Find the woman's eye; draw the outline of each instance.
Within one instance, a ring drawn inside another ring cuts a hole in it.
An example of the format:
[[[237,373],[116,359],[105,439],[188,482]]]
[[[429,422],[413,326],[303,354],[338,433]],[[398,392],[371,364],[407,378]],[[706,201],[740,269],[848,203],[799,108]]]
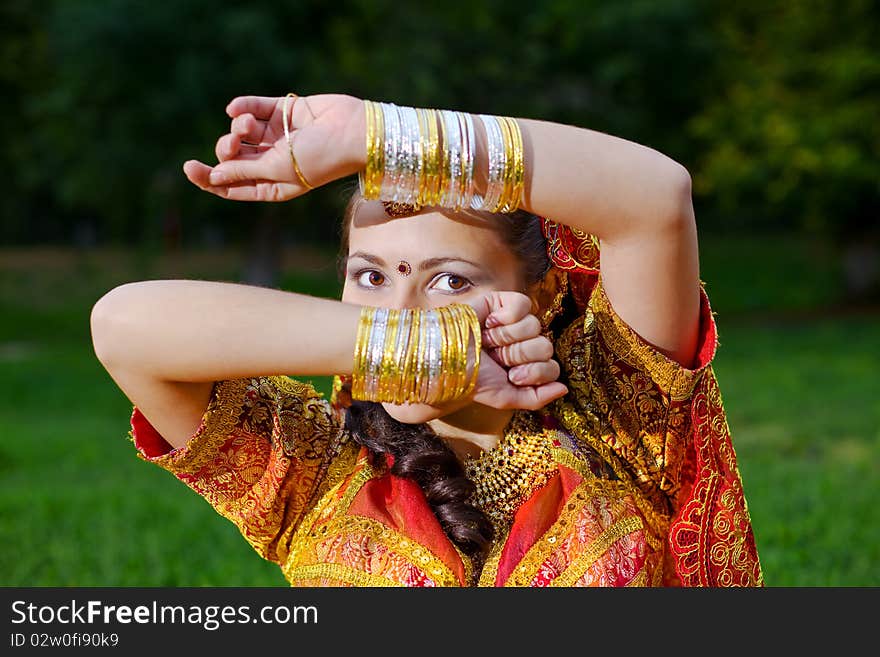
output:
[[[366,287],[379,287],[385,283],[385,277],[382,273],[375,270],[366,270],[361,272],[356,276],[359,284]]]
[[[453,274],[442,274],[436,279],[438,284],[442,290],[452,292],[459,292],[471,286],[472,285],[470,281],[464,277]]]

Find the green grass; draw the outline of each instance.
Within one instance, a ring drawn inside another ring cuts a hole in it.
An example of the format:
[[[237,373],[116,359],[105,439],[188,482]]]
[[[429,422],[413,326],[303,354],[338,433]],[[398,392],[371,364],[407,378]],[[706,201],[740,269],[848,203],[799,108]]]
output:
[[[0,584],[12,586],[287,586],[277,566],[260,559],[231,525],[167,472],[139,460],[127,438],[131,405],[94,357],[87,323],[92,306],[103,293],[119,283],[147,278],[190,277],[236,280],[240,270],[236,254],[179,257],[162,260],[121,252],[115,255],[50,253],[47,257],[10,258],[0,253],[0,547]],[[876,365],[880,360],[880,315],[865,314],[834,318],[823,312],[778,316],[767,312],[780,306],[791,312],[832,301],[835,293],[829,260],[817,266],[815,244],[727,239],[702,241],[703,274],[718,320],[720,343],[715,365],[729,419],[767,584],[771,586],[877,586],[880,582],[880,527],[875,501],[880,498],[880,418]],[[336,296],[331,252],[314,259],[295,253],[287,262],[281,288]],[[329,379],[316,379],[315,386],[329,393]]]

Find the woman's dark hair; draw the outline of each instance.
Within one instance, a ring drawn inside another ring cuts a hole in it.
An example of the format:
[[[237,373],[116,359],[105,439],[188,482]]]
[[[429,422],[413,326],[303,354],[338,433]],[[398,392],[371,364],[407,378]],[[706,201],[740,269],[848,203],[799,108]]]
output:
[[[393,462],[390,470],[392,474],[414,480],[422,488],[428,503],[447,535],[467,556],[479,560],[493,537],[493,527],[487,516],[467,501],[474,491],[474,484],[466,477],[462,466],[453,452],[427,424],[406,424],[391,417],[379,402],[353,401],[347,411],[345,425],[356,442],[368,448],[375,460],[391,454]],[[541,281],[551,267],[539,217],[518,209],[515,213],[491,215],[492,225],[523,268],[524,280],[527,286]],[[358,205],[362,198],[356,189],[348,200],[340,230],[340,249],[337,261],[337,271],[340,282],[344,281],[348,254],[350,225]],[[487,213],[469,211],[469,214],[486,215]]]

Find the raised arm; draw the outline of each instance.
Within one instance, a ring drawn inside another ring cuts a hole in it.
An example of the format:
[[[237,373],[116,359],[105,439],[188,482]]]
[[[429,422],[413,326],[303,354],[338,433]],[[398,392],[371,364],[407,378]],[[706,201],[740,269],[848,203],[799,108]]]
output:
[[[693,361],[697,337],[699,305],[699,255],[689,175],[685,168],[665,155],[646,146],[585,128],[529,119],[519,119],[526,150],[523,208],[600,238],[602,278],[608,297],[617,312],[637,333],[673,359],[687,366]],[[188,161],[183,168],[191,181],[206,191],[237,200],[284,200],[310,191],[293,170],[287,143],[281,129],[281,99],[251,96],[235,98],[226,109],[232,120],[230,133],[218,139],[216,150],[219,163],[212,167],[197,161]],[[364,102],[347,95],[320,95],[301,98],[293,108],[293,147],[302,173],[312,187],[358,172],[366,163]],[[477,191],[484,192],[487,157],[484,131],[476,120],[478,146],[476,153]]]
[[[351,372],[362,306],[264,287],[234,283],[196,280],[153,280],[120,285],[96,301],[90,319],[95,354],[118,386],[141,411],[171,446],[180,447],[195,430],[206,408],[214,381],[269,375],[324,376]],[[507,367],[514,365],[517,349],[511,354],[482,358],[474,392],[452,403],[475,401],[497,408],[539,408],[568,391],[564,385],[555,381],[559,369],[536,368],[530,379],[514,386],[508,379]],[[531,311],[530,298],[518,292],[495,292],[476,296],[471,301],[481,325],[490,312],[503,324],[514,324]],[[425,420],[436,417],[443,406],[425,405]],[[546,340],[535,333],[522,339]],[[471,340],[468,362],[474,363]]]
[[[322,376],[351,369],[360,306],[262,287],[231,283],[194,280],[155,280],[124,284],[106,293],[94,306],[91,315],[91,331],[96,356],[125,395],[136,404],[170,445],[180,447],[197,427],[207,405],[213,381],[283,373]]]
[[[649,342],[671,358],[689,367],[695,357],[700,299],[698,245],[689,174],[683,166],[655,150],[633,142],[588,129],[532,120],[519,120],[526,146],[526,181],[523,207],[556,222],[600,237],[601,276],[609,301],[624,321]]]

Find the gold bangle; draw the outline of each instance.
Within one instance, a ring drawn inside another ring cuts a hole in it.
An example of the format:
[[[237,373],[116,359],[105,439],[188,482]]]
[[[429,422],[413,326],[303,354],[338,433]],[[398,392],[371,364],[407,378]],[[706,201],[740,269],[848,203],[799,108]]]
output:
[[[511,168],[511,187],[507,202],[507,212],[512,212],[519,208],[522,202],[522,193],[524,185],[524,151],[522,133],[518,122],[513,117],[506,117],[510,135],[512,139],[513,162]]]
[[[401,370],[401,378],[399,386],[400,392],[399,396],[400,402],[409,400],[418,399],[418,383],[420,379],[418,371],[419,357],[418,340],[422,310],[418,308],[413,308],[408,311],[409,320],[407,337],[403,353],[404,364]]]
[[[470,330],[469,333],[473,336],[475,353],[472,373],[470,379],[462,393],[463,397],[469,395],[474,390],[480,367],[481,345],[481,328],[478,317],[475,310],[469,305],[464,304],[462,309],[466,316],[466,321]],[[465,369],[467,366],[467,349],[469,342],[466,338],[465,347],[465,357],[464,355]]]
[[[454,304],[450,309],[455,329],[455,339],[458,346],[459,353],[456,362],[456,370],[457,376],[454,388],[453,397],[458,398],[462,396],[468,385],[467,358],[469,340],[468,329],[468,317],[465,312],[463,304]]]
[[[351,394],[352,399],[397,403],[417,402],[428,403],[446,402],[468,394],[473,390],[478,375],[480,359],[480,325],[475,311],[468,304],[450,304],[430,311],[418,309],[390,309],[365,306],[361,310],[354,353]],[[475,357],[472,374],[468,375],[468,354],[471,334],[474,338]],[[428,341],[440,341],[429,353]],[[439,332],[428,325],[435,321]]]
[[[365,100],[364,102],[366,125],[366,145],[367,149],[365,170],[362,174],[363,185],[361,190],[365,200],[374,200],[379,199],[381,192],[381,186],[384,175],[384,117],[381,107],[373,101]]]
[[[428,121],[425,115],[427,111],[419,107],[415,109],[419,122],[419,140],[421,153],[422,167],[416,199],[416,203],[420,206],[429,205],[428,198],[428,186],[430,178],[431,155],[430,152],[430,138],[428,135]]]
[[[432,166],[433,175],[430,184],[429,189],[430,205],[439,205],[440,201],[439,193],[440,189],[442,173],[442,156],[438,123],[437,109],[427,109],[427,115],[429,130],[429,139],[431,144]]]
[[[376,309],[369,306],[363,306],[360,313],[354,355],[354,361],[352,369],[352,377],[351,394],[353,399],[363,399],[366,395],[366,387],[369,340],[375,315]]]
[[[431,396],[430,403],[445,401],[445,393],[449,376],[448,370],[450,361],[451,346],[448,336],[447,325],[445,319],[445,314],[440,307],[433,311],[438,325],[439,349],[439,359],[440,367],[435,380],[433,393]]]
[[[292,116],[298,96],[291,92],[284,97],[282,113],[283,117],[283,126],[290,156],[294,170],[302,185],[309,190],[315,189],[306,179],[299,166],[294,154],[292,137],[290,131],[290,125],[292,122]],[[290,120],[288,120],[288,104],[291,97],[294,99]]]
[[[400,317],[400,309],[388,309],[388,318],[385,330],[383,347],[382,351],[378,388],[377,392],[378,396],[378,401],[392,401],[393,397],[391,392],[397,364],[394,357],[395,340]]]
[[[502,177],[503,181],[502,193],[498,205],[497,212],[510,212],[514,210],[511,203],[513,188],[516,154],[513,131],[508,117],[498,117],[503,137],[503,141],[505,153],[505,166]]]

